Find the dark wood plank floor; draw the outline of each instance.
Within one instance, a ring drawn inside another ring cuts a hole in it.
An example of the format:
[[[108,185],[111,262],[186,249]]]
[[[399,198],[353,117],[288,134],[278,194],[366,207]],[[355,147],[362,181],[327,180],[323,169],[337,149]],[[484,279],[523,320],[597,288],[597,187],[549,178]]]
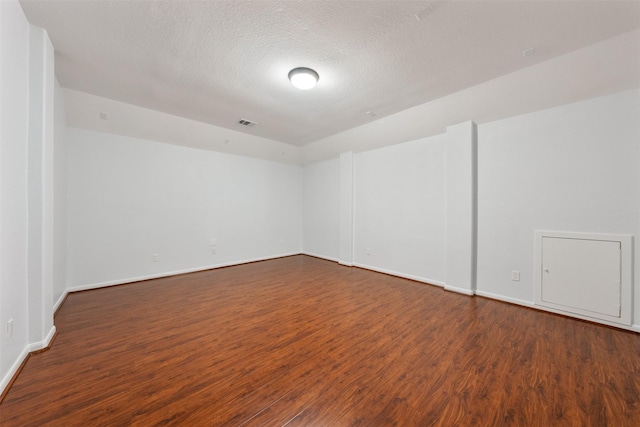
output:
[[[55,318],[59,333],[50,350],[32,356],[0,406],[0,426],[126,426],[130,425],[253,426],[640,426],[640,335],[486,299],[463,296],[434,287],[304,256],[292,257],[109,288],[71,294]]]

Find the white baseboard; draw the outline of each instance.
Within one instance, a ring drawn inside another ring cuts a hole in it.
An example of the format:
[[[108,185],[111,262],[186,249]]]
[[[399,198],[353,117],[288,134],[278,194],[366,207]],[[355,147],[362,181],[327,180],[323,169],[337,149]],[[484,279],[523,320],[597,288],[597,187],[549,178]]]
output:
[[[65,290],[61,296],[60,296],[56,302],[53,307],[53,313],[57,313],[56,312],[60,307],[66,298],[69,292],[67,291],[69,290]]]
[[[156,274],[126,278],[103,282],[68,287],[67,292],[74,292],[118,285],[172,276],[196,272],[209,270],[226,267],[280,258],[301,254],[301,252],[292,252],[290,253],[277,254],[272,256],[249,259],[241,260],[225,263],[216,264],[188,269],[160,273]]]
[[[0,382],[0,396],[4,391],[14,377],[30,353],[36,351],[44,349],[50,345],[51,341],[55,335],[56,327],[53,326],[43,341],[27,344],[16,360]]]
[[[503,296],[500,295],[482,291],[476,291],[476,295],[523,306],[537,310],[563,315],[563,316],[575,318],[618,328],[635,332],[640,333],[640,325],[626,325],[605,320],[590,317],[554,309],[542,306],[536,305],[532,302]]]
[[[22,365],[30,352],[28,344],[20,354],[16,360],[8,371],[2,379],[0,383],[0,395],[2,395],[7,387]]]
[[[396,272],[396,271],[385,269],[375,267],[364,264],[357,263],[353,263],[353,266],[373,271],[390,275],[407,279],[436,286],[443,287],[446,285],[442,282],[408,274]]]
[[[303,251],[302,254],[305,255],[317,258],[323,259],[334,262],[338,262],[339,264],[339,259],[337,258],[327,256],[318,254],[316,253],[305,251]]]
[[[49,347],[50,343],[54,336],[56,331],[56,328],[54,324],[47,335],[44,340],[38,342],[32,343],[30,343],[28,347],[29,352],[32,352],[44,349],[48,347]]]
[[[453,292],[466,295],[469,296],[474,296],[476,292],[473,290],[446,285],[445,284],[444,288],[446,291]]]
[[[602,319],[586,316],[579,314],[555,309],[544,306],[537,305],[533,305],[532,308],[539,310],[579,319],[601,324],[613,327],[627,330],[635,332],[640,332],[640,328],[635,325],[627,325]]]
[[[492,293],[479,290],[476,290],[475,293],[476,295],[488,298],[502,301],[531,308],[536,308],[532,302],[504,296],[497,294]]]

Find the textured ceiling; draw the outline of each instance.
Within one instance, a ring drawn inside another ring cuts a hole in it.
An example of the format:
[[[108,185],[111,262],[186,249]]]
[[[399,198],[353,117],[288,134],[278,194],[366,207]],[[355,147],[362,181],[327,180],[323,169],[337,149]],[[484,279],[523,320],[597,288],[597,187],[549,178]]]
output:
[[[301,146],[514,71],[640,27],[640,1],[460,1],[444,2],[408,1],[20,1],[30,22],[47,30],[56,51],[56,75],[64,87],[291,144]],[[300,66],[313,67],[321,76],[317,88],[299,92],[287,81],[288,70]],[[240,118],[257,122],[256,126],[247,129],[236,123]],[[523,51],[534,48],[533,55],[523,56]]]

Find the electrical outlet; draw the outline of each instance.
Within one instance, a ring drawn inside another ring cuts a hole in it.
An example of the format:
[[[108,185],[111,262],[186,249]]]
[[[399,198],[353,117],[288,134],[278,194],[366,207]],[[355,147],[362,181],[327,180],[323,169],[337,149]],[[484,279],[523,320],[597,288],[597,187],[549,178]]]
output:
[[[7,327],[6,334],[8,338],[11,338],[13,335],[13,319],[9,319],[7,322]]]
[[[217,244],[217,240],[215,239],[210,239],[210,246],[216,246]]]
[[[511,274],[511,280],[514,281],[520,281],[520,272],[518,271],[512,271]]]
[[[212,255],[216,255],[216,248],[214,247],[211,248],[211,253]]]
[[[153,254],[152,257],[153,262],[158,262],[159,260],[159,255],[157,254]]]
[[[279,246],[284,246],[284,239],[280,239],[279,242]]]
[[[366,248],[366,253],[367,255],[371,255],[372,251],[371,252],[371,248],[367,247],[369,248]]]

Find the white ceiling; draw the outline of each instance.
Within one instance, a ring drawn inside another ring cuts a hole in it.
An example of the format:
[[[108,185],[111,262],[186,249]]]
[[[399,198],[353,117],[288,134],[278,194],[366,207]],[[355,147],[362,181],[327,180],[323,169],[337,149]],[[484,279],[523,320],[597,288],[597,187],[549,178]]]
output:
[[[353,1],[20,1],[30,22],[47,30],[56,51],[56,74],[63,87],[298,146],[305,145],[550,59],[640,27],[640,1]],[[313,67],[321,76],[317,88],[299,92],[287,82],[288,70],[300,66]],[[236,123],[241,118],[259,123],[248,129]],[[525,57],[522,52],[533,47],[535,54]]]

